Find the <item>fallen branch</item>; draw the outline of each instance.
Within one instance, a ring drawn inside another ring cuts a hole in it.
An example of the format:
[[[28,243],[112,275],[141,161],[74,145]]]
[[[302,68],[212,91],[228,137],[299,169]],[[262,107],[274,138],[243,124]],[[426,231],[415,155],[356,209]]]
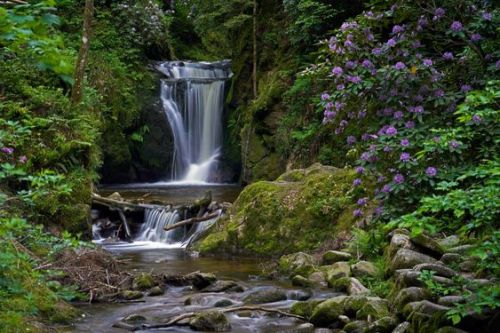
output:
[[[292,317],[300,320],[307,321],[305,317],[293,314],[276,309],[265,308],[256,306],[241,306],[239,307],[229,308],[218,310],[222,313],[228,313],[240,311],[259,311],[273,313],[277,313],[288,317]],[[170,327],[176,325],[181,321],[185,319],[191,318],[201,313],[202,312],[190,312],[178,316],[163,324],[151,325],[143,324],[133,329],[135,331],[145,329],[153,329]]]
[[[207,215],[203,217],[196,217],[184,220],[171,225],[166,226],[163,230],[167,231],[190,224],[203,222],[217,217],[220,215],[219,212],[215,212]]]
[[[127,219],[125,215],[121,209],[117,209],[119,214],[120,218],[125,229],[126,235],[128,239],[132,239],[132,234],[130,230],[130,228],[128,224]]]

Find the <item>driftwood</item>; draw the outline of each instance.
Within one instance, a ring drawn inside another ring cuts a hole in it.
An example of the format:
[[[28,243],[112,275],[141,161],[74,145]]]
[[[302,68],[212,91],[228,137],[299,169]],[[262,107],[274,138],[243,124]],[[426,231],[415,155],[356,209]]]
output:
[[[124,210],[139,211],[144,210],[144,209],[149,207],[149,205],[134,204],[126,201],[115,200],[113,199],[102,197],[97,194],[93,193],[92,196],[92,201],[95,203],[114,208],[119,208]]]
[[[307,321],[305,317],[298,315],[293,314],[283,311],[276,309],[266,308],[255,306],[241,306],[239,307],[229,308],[218,310],[222,313],[228,313],[240,311],[258,311],[281,314],[282,316],[292,317],[300,320]],[[143,324],[133,329],[135,331],[145,329],[149,329],[164,328],[173,326],[178,325],[179,322],[185,319],[191,318],[201,313],[202,312],[190,312],[178,316],[172,319],[166,323],[162,324],[151,325]]]
[[[180,227],[191,224],[196,223],[204,222],[219,216],[219,212],[215,212],[202,217],[196,217],[187,219],[165,227],[164,230],[167,231]]]
[[[127,219],[125,215],[121,209],[118,209],[118,213],[119,215],[125,230],[126,236],[130,239],[132,238],[132,234],[130,230],[129,223],[128,225]]]

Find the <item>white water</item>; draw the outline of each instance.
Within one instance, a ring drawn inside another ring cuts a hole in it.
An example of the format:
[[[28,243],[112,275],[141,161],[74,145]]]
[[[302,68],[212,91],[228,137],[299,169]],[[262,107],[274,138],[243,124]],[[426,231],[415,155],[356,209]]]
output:
[[[173,133],[175,150],[171,178],[175,182],[179,184],[204,184],[212,181],[214,168],[216,167],[220,153],[223,138],[222,117],[225,80],[232,75],[229,71],[214,64],[207,63],[165,62],[157,68],[169,77],[161,82],[161,98],[165,114]]]

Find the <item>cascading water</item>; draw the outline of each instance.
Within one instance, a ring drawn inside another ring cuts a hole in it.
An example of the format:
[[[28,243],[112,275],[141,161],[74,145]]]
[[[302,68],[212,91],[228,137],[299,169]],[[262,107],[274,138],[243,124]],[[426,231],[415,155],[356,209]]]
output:
[[[222,127],[222,117],[225,81],[233,75],[229,68],[229,62],[209,63],[167,62],[158,66],[159,70],[168,77],[161,82],[161,98],[165,114],[173,133],[175,148],[171,180],[187,183],[206,183],[214,180],[211,173],[216,165],[221,150],[223,134]]]

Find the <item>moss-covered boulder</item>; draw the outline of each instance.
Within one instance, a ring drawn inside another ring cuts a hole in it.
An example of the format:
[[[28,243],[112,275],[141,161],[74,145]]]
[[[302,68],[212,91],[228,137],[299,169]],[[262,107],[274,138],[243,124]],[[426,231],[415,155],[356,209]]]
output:
[[[351,276],[351,272],[350,265],[346,262],[337,262],[329,267],[326,271],[326,279],[328,283],[329,286],[332,287],[335,285],[335,281],[338,279]]]
[[[318,304],[322,302],[322,300],[309,300],[307,301],[299,301],[293,304],[290,310],[291,313],[293,314],[302,316],[306,318],[310,318],[314,309]]]
[[[263,289],[265,290],[260,290],[252,293],[245,297],[243,301],[248,304],[259,304],[276,302],[286,300],[287,296],[285,291],[280,289]]]
[[[371,277],[375,277],[379,274],[378,273],[377,269],[373,263],[366,261],[359,261],[359,262],[351,266],[351,269],[353,276],[358,277],[364,277],[366,276]]]
[[[310,274],[315,271],[317,263],[316,259],[312,256],[308,254],[301,252],[283,256],[279,260],[278,265],[278,269],[279,273],[291,276],[299,275],[306,276]]]
[[[198,314],[192,319],[190,320],[189,324],[190,328],[197,331],[216,332],[225,332],[231,330],[231,326],[229,321],[225,315],[221,312],[212,310],[210,311],[205,311]]]
[[[364,186],[369,186],[369,181],[353,190],[352,183],[357,176],[353,169],[338,169],[316,164],[309,168],[296,172],[294,177],[285,177],[286,181],[262,181],[247,186],[241,193],[228,213],[217,225],[208,236],[196,246],[201,254],[214,253],[274,256],[316,249],[325,242],[335,240],[339,232],[350,231],[355,221],[353,214],[358,198],[366,195]]]
[[[146,290],[151,288],[155,286],[155,282],[154,279],[151,274],[145,273],[141,273],[141,274],[135,277],[133,281],[133,289],[138,290]]]
[[[311,315],[310,320],[315,326],[323,327],[327,327],[334,323],[338,321],[338,317],[343,314],[343,307],[341,303],[334,298],[325,301],[317,305],[314,309]]]
[[[327,265],[335,263],[341,261],[348,261],[353,257],[350,253],[338,251],[328,251],[323,254],[322,259],[322,263],[323,265]]]

